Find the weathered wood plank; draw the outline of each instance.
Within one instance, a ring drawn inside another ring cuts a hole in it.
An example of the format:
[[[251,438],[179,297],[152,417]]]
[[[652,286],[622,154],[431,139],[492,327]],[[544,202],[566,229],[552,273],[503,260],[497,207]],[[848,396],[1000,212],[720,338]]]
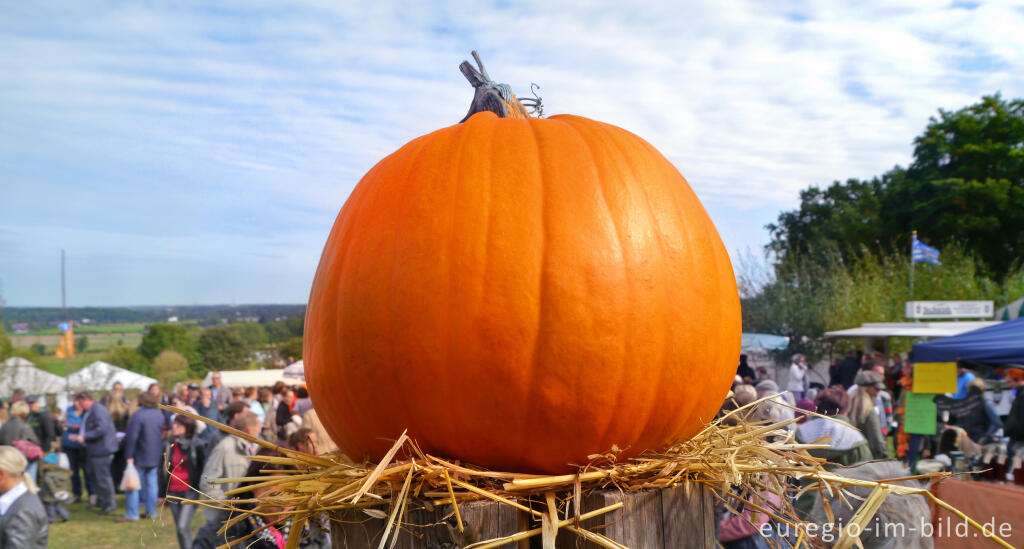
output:
[[[622,509],[585,521],[582,527],[602,534],[633,549],[681,549],[715,547],[714,501],[711,491],[699,483],[690,483],[667,489],[621,492],[615,489],[591,492],[582,503],[581,512],[586,513],[621,501],[625,505]],[[467,530],[460,535],[452,520],[444,520],[451,512],[451,506],[446,506],[429,511],[422,509],[411,511],[406,519],[407,530],[401,532],[395,549],[457,549],[474,542],[504,537],[539,526],[539,522],[530,520],[528,514],[494,502],[481,501],[462,504],[459,509]],[[338,549],[376,549],[386,521],[369,517],[362,513],[345,512],[334,515],[343,523],[332,522],[333,548]],[[557,549],[595,549],[599,547],[565,530],[557,535]],[[504,546],[510,549],[541,548],[540,536]]]

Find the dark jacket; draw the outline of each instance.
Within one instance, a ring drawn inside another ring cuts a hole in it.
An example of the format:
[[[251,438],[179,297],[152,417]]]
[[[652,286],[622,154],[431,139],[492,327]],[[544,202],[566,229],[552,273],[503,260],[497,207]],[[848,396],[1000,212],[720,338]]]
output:
[[[27,492],[12,503],[5,514],[0,519],[0,549],[30,549],[47,547],[49,522],[43,504],[37,495]]]
[[[135,466],[144,468],[155,467],[161,464],[162,449],[163,445],[162,436],[165,423],[163,413],[155,407],[141,407],[130,418],[125,439],[125,459],[133,459]]]
[[[90,408],[85,414],[83,425],[85,438],[86,454],[91,457],[97,457],[109,455],[117,451],[119,447],[114,424],[108,411],[100,402],[94,402]]]
[[[1024,385],[1016,390],[1016,396],[1014,400],[1005,425],[1005,433],[1013,442],[1020,442],[1024,441]]]
[[[30,425],[19,417],[14,416],[4,423],[0,429],[0,445],[12,445],[13,441],[20,440],[28,440],[39,445],[39,440],[35,432]]]
[[[48,452],[52,449],[52,445],[56,440],[56,433],[53,420],[48,410],[44,408],[31,413],[28,417],[28,422],[33,428],[39,441],[39,445],[42,449],[44,453]]]
[[[203,471],[198,457],[197,450],[202,444],[201,442],[197,443],[193,438],[177,437],[168,440],[163,446],[163,464],[160,468],[159,473],[159,485],[166,487],[170,479],[170,473],[177,465],[170,462],[173,455],[172,446],[176,443],[180,451],[185,455],[189,478],[188,484],[194,488],[198,488],[200,479]]]

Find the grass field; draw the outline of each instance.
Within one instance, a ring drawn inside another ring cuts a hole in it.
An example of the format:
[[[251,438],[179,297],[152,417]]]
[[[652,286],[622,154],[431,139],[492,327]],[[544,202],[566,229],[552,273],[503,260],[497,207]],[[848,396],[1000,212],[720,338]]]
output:
[[[158,519],[152,520],[143,520],[133,523],[118,524],[114,520],[124,512],[124,496],[118,495],[118,510],[110,515],[102,516],[93,510],[87,509],[85,502],[80,502],[68,507],[71,517],[68,522],[51,524],[48,547],[58,549],[130,548],[175,549],[178,545],[171,512],[166,506],[161,506]],[[197,511],[193,523],[193,534],[203,522],[202,513]]]

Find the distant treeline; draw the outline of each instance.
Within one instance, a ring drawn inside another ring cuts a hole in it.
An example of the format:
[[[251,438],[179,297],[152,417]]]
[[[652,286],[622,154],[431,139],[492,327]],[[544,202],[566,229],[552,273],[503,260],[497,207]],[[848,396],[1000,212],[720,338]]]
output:
[[[177,322],[192,322],[204,325],[216,324],[224,321],[259,320],[266,322],[293,316],[304,316],[305,304],[295,304],[287,305],[271,304],[259,305],[252,305],[141,306],[131,307],[78,307],[68,308],[67,316],[78,323],[85,319],[95,324],[130,323],[150,323],[167,322],[170,317],[177,317]],[[50,307],[5,307],[0,310],[0,318],[8,332],[14,323],[27,323],[32,331],[39,330],[54,326],[64,319],[60,308]]]

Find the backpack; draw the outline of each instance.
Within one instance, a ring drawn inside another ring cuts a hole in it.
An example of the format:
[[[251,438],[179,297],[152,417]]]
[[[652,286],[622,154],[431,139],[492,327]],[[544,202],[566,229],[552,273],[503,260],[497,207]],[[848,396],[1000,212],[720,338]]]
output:
[[[43,457],[42,449],[36,444],[28,440],[20,439],[12,442],[12,446],[13,446],[22,453],[25,458],[30,462],[35,461]]]

